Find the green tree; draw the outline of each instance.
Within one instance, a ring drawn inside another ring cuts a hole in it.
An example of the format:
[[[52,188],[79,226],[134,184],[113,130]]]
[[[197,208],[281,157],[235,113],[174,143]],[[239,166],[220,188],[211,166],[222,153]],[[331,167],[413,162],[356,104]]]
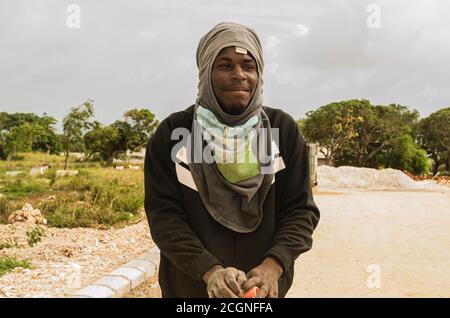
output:
[[[425,150],[421,149],[419,145],[415,143],[413,137],[410,135],[403,135],[395,140],[390,147],[387,148],[379,157],[380,165],[396,169],[405,170],[417,175],[421,175],[429,172],[431,168],[431,164],[429,159]]]
[[[395,104],[374,106],[367,100],[359,100],[354,99],[329,104],[307,113],[306,118],[298,122],[308,142],[317,142],[326,158],[327,164],[333,162],[338,165],[350,165],[368,167],[375,167],[386,164],[382,161],[386,153],[399,137],[411,134],[414,126],[417,122],[419,114],[416,110],[411,110],[407,107]]]
[[[119,131],[115,125],[102,126],[100,123],[96,122],[95,127],[84,135],[84,140],[86,148],[90,156],[95,153],[99,153],[100,157],[109,164],[112,163],[115,156],[126,149],[122,139]]]
[[[431,114],[427,117],[421,120],[418,126],[418,138],[421,145],[427,152],[434,161],[433,173],[434,175],[438,172],[440,165],[445,165],[447,173],[450,173],[450,106],[439,110]]]
[[[368,100],[358,101],[346,101],[336,102],[323,106],[316,110],[308,112],[305,119],[299,121],[300,127],[308,142],[315,142],[319,144],[321,153],[325,156],[327,165],[331,165],[337,153],[343,149],[348,149],[351,139],[357,135],[356,127],[356,123],[360,122],[364,119],[357,114],[355,114],[353,105],[355,102],[360,103],[369,104]]]
[[[58,135],[54,126],[57,121],[52,117],[47,116],[44,112],[44,115],[38,119],[38,123],[41,128],[33,143],[32,148],[33,151],[40,151],[47,152],[47,154],[53,154],[61,152],[61,143]]]
[[[18,152],[28,152],[32,150],[32,144],[35,137],[36,133],[41,127],[27,123],[21,124],[23,125],[13,127],[9,132],[5,134],[3,150],[6,155],[7,153],[7,161],[11,160],[14,154]]]
[[[142,109],[135,109],[137,108],[125,112],[124,117],[129,126],[122,125],[122,129],[126,132],[130,126],[131,127],[130,131],[125,134],[128,136],[128,141],[127,148],[133,151],[139,150],[145,146],[154,132],[159,123],[154,114],[149,110],[144,108]]]
[[[41,151],[49,153],[54,153],[59,151],[59,139],[54,127],[56,119],[48,116],[44,113],[42,117],[31,113],[18,113],[10,114],[3,111],[0,115],[0,158],[8,158],[8,153],[5,148],[6,136],[19,127],[23,126],[18,132],[17,130],[12,134],[18,134],[23,135],[27,129],[32,126],[34,128],[31,149],[28,147],[21,147],[18,141],[13,148],[10,139],[8,149],[27,149],[27,151]]]
[[[419,115],[416,110],[411,110],[407,107],[395,104],[385,106],[381,105],[377,106],[369,105],[357,104],[354,112],[364,119],[356,123],[355,130],[358,132],[349,144],[348,154],[350,154],[350,161],[357,166],[377,168],[377,155],[379,155],[381,150],[389,147],[400,137],[406,134],[411,134],[414,124],[417,122]]]
[[[61,137],[61,143],[64,151],[65,157],[65,161],[64,170],[67,170],[68,160],[69,154],[71,150],[84,144],[83,134],[93,126],[93,122],[91,121],[94,115],[94,108],[92,100],[88,100],[82,104],[78,106],[72,107],[69,113],[64,117],[63,122],[63,133]]]
[[[134,109],[126,112],[123,121],[119,120],[108,126],[103,126],[98,122],[94,125],[93,129],[86,133],[84,137],[85,146],[90,155],[98,153],[103,160],[110,164],[112,163],[114,158],[119,154],[125,153],[127,150],[136,151],[145,146],[159,123],[148,109]]]

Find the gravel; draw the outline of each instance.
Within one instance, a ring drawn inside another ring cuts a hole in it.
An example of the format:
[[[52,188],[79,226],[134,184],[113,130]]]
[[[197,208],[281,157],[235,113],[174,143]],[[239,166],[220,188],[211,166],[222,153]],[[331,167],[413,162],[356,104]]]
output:
[[[357,189],[384,190],[440,190],[448,187],[436,184],[434,181],[429,180],[421,181],[416,181],[412,179],[400,170],[388,168],[379,170],[370,168],[363,168],[347,166],[342,166],[337,168],[329,166],[323,165],[318,167],[317,171],[318,183],[318,189],[346,188]]]
[[[151,239],[147,220],[123,228],[104,230],[83,228],[67,229],[49,228],[40,226],[45,229],[46,237],[32,248],[28,246],[26,232],[34,225],[23,223],[19,223],[4,225],[0,225],[0,243],[6,241],[17,242],[18,247],[0,249],[0,257],[13,257],[21,260],[26,258],[31,264],[31,269],[17,268],[0,277],[0,297],[64,297],[89,284],[152,248],[154,244]]]

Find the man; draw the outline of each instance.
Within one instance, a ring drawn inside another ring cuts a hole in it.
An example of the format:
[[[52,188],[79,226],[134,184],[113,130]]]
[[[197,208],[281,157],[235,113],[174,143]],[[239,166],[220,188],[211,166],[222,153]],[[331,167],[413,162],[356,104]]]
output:
[[[319,211],[314,203],[309,178],[306,144],[295,121],[283,111],[262,105],[263,61],[260,40],[253,29],[234,23],[219,23],[200,40],[197,52],[197,63],[199,70],[198,96],[196,103],[183,111],[172,114],[162,122],[148,144],[145,162],[145,207],[152,237],[161,252],[159,279],[163,297],[240,297],[254,286],[260,287],[257,297],[284,297],[292,284],[294,273],[294,262],[298,256],[312,247],[312,234],[319,220]],[[189,131],[189,138],[178,138]],[[241,158],[234,161],[229,158]]]

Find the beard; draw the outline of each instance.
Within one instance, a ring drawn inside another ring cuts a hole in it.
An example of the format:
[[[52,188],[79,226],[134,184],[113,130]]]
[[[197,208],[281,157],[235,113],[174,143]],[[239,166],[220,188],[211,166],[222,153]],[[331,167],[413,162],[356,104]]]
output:
[[[227,113],[231,115],[238,115],[244,113],[247,107],[247,105],[245,105],[242,103],[236,103],[234,104],[224,105],[223,107],[221,104],[221,108]]]

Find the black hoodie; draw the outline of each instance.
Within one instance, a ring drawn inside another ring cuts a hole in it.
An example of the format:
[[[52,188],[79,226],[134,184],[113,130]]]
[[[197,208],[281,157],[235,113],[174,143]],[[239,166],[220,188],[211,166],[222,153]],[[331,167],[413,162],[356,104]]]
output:
[[[312,234],[320,218],[320,213],[314,202],[309,177],[307,146],[295,122],[291,116],[281,110],[263,106],[273,128],[279,128],[279,154],[275,156],[277,162],[275,179],[265,199],[263,206],[263,218],[259,227],[252,233],[237,233],[226,228],[213,219],[204,206],[194,184],[188,167],[179,155],[180,162],[174,162],[171,158],[172,149],[179,149],[179,140],[171,140],[172,130],[182,127],[191,131],[194,107],[191,106],[184,110],[173,114],[161,122],[147,146],[145,162],[145,208],[152,238],[161,252],[159,279],[163,297],[208,297],[206,286],[201,277],[213,266],[219,264],[225,267],[234,267],[247,273],[253,268],[257,266],[268,256],[276,258],[282,266],[284,271],[279,281],[279,297],[284,297],[292,284],[294,273],[294,262],[299,255],[312,248]]]

